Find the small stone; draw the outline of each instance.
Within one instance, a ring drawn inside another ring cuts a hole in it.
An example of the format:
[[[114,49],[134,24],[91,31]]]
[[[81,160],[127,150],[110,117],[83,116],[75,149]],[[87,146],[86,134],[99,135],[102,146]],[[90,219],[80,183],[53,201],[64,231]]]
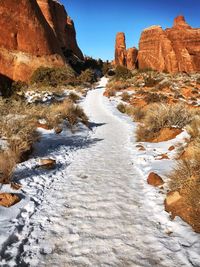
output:
[[[149,184],[156,187],[160,186],[164,184],[164,182],[161,177],[157,174],[153,172],[152,171],[149,175],[147,180],[148,184]]]

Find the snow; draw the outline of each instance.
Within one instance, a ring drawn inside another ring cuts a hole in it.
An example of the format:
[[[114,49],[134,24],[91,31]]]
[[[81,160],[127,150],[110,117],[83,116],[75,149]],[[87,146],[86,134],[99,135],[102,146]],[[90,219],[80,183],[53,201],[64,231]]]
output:
[[[155,144],[141,143],[146,147],[146,151],[138,151],[134,137],[134,133],[136,126],[129,117],[119,112],[115,107],[103,94],[107,80],[103,78],[97,88],[88,92],[87,96],[81,105],[90,118],[92,131],[79,124],[77,131],[74,135],[67,128],[59,135],[55,135],[53,131],[42,130],[42,141],[36,145],[36,150],[32,159],[19,165],[16,171],[16,177],[24,187],[18,192],[24,196],[23,200],[10,209],[0,208],[1,219],[0,224],[1,266],[71,266],[89,266],[96,267],[117,266],[174,267],[181,266],[185,267],[200,266],[200,242],[199,235],[193,232],[191,227],[178,218],[171,221],[163,206],[164,192],[148,185],[146,181],[148,173],[153,170],[161,173],[164,169],[169,170],[172,166],[173,160],[156,160],[154,156],[166,151],[170,145],[182,142],[187,134],[183,132],[172,141]],[[50,171],[45,171],[37,168],[38,160],[43,157],[56,159],[57,169]]]

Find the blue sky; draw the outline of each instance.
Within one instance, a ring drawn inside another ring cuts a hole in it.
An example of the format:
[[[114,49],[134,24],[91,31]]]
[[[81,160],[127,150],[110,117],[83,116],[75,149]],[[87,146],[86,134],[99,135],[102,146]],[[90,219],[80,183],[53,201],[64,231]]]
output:
[[[69,15],[73,18],[76,27],[78,43],[84,54],[96,58],[109,59],[109,60],[113,59],[115,39],[116,33],[121,31],[125,32],[126,36],[127,47],[138,46],[139,37],[143,29],[152,25],[160,25],[164,28],[171,27],[173,23],[173,19],[178,15],[184,15],[189,24],[194,27],[200,27],[200,0],[138,0],[101,0],[97,1],[93,0],[60,0],[65,6]]]

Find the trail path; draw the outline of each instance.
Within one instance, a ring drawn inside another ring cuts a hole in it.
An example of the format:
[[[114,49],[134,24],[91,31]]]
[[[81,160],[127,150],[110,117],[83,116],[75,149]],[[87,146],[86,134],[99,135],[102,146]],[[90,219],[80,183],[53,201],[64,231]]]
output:
[[[133,133],[134,127],[132,123],[113,109],[108,99],[103,97],[104,88],[98,88],[89,92],[83,104],[86,113],[94,124],[93,130],[87,138],[91,141],[89,147],[84,147],[75,152],[70,165],[56,172],[59,178],[49,190],[40,210],[30,218],[30,232],[23,245],[23,249],[17,259],[18,266],[30,266],[47,267],[105,267],[109,266],[118,267],[138,267],[142,266],[149,267],[160,267],[199,266],[191,263],[187,252],[192,245],[180,236],[171,237],[164,232],[160,222],[154,214],[155,209],[163,210],[163,206],[153,207],[146,196],[146,186],[140,173],[134,165],[133,144]],[[62,156],[66,149],[62,146]]]

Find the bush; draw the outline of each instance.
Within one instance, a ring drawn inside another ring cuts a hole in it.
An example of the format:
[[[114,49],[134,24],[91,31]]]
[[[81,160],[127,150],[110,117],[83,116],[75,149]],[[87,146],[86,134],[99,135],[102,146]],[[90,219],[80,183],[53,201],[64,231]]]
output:
[[[150,76],[144,78],[145,86],[148,87],[153,87],[155,86],[160,82],[154,78],[153,78]]]
[[[92,84],[96,82],[97,80],[95,73],[92,69],[87,69],[84,71],[82,71],[78,78],[80,82],[85,83],[87,83]]]
[[[147,93],[147,94],[144,99],[145,100],[147,104],[159,102],[167,102],[167,98],[168,100],[167,96],[161,94],[151,93]]]
[[[132,74],[130,70],[129,70],[125,67],[121,66],[117,66],[115,72],[115,78],[117,79],[121,79],[126,80],[131,78],[132,76]]]
[[[130,100],[130,96],[128,92],[123,92],[121,96],[122,101],[129,101]]]
[[[123,103],[119,103],[121,104],[118,104],[117,109],[122,113],[126,113],[126,107]]]
[[[169,105],[165,104],[151,104],[147,110],[146,109],[146,114],[142,124],[139,125],[136,133],[138,141],[148,140],[156,136],[157,133],[163,128],[167,128],[176,127],[181,129],[191,122],[192,120],[192,115],[190,109],[189,111],[186,105],[180,104]]]
[[[9,184],[11,182],[13,171],[16,165],[15,160],[15,156],[12,151],[8,151],[0,153],[0,183],[5,184]]]
[[[45,86],[50,86],[67,85],[75,82],[75,73],[70,66],[67,66],[63,67],[51,68],[45,67],[41,67],[36,70],[33,74],[31,78],[31,84],[35,84],[34,83]]]
[[[73,92],[71,92],[68,97],[69,97],[70,100],[75,103],[79,100],[80,100],[80,96]]]

